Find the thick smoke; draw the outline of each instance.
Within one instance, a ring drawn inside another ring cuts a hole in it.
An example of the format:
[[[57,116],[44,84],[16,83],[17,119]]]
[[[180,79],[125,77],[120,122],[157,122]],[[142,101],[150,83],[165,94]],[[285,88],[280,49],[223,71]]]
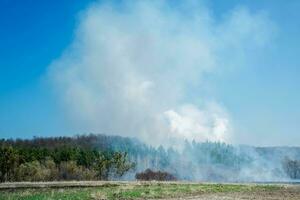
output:
[[[268,42],[272,28],[268,17],[262,13],[252,13],[242,7],[235,8],[217,20],[205,4],[194,1],[185,1],[174,3],[174,1],[152,1],[129,1],[116,5],[112,3],[95,3],[82,13],[79,24],[76,30],[74,41],[61,57],[52,63],[49,72],[50,78],[74,127],[80,132],[97,132],[137,137],[151,144],[171,143],[184,139],[200,141],[210,140],[230,142],[233,136],[233,124],[229,114],[219,102],[210,100],[202,91],[209,83],[205,80],[206,75],[212,76],[217,73],[225,73],[237,67],[241,67],[246,61],[253,58],[246,55],[253,55],[250,51],[263,48]]]

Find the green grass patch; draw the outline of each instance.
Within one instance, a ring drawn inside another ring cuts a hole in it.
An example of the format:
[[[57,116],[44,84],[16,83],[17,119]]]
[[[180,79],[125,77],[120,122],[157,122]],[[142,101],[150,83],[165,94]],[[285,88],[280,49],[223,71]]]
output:
[[[124,199],[122,200],[141,199],[161,198],[174,197],[197,195],[208,193],[244,192],[269,191],[277,190],[281,186],[269,185],[248,185],[226,184],[174,184],[148,183],[150,184],[134,185],[129,184],[123,185],[116,185],[101,187],[79,188],[44,189],[23,189],[0,191],[0,200],[94,200],[104,200],[106,199],[111,200]]]

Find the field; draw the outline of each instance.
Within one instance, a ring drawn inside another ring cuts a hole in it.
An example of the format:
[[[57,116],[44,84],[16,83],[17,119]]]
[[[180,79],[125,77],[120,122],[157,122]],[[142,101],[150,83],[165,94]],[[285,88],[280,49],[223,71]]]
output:
[[[113,200],[122,199],[124,200],[129,199],[179,199],[186,200],[184,199],[194,200],[211,199],[216,200],[220,199],[224,200],[231,199],[293,199],[300,199],[300,186],[292,185],[267,185],[245,184],[225,184],[193,183],[188,183],[174,182],[170,183],[158,182],[54,182],[50,183],[14,183],[0,184],[0,200],[54,200],[58,199],[63,200],[102,200],[109,199]]]

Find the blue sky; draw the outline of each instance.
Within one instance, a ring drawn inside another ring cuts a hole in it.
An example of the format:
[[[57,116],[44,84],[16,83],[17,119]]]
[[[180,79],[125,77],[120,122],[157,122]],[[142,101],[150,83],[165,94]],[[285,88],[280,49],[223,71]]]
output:
[[[60,135],[70,135],[90,132],[96,130],[101,133],[101,129],[88,128],[89,126],[78,127],[66,120],[68,116],[54,92],[47,75],[49,67],[54,60],[58,59],[74,40],[77,26],[80,22],[80,15],[95,1],[89,0],[81,0],[77,1],[63,0],[58,3],[54,1],[17,1],[1,0],[0,5],[0,124],[0,136],[6,138]],[[272,40],[263,51],[252,49],[246,53],[256,55],[241,67],[233,69],[228,72],[209,75],[206,78],[209,83],[204,92],[207,99],[217,100],[229,112],[234,124],[235,143],[245,143],[257,145],[299,145],[300,137],[299,129],[300,109],[299,105],[300,99],[300,61],[298,55],[300,51],[300,12],[300,2],[295,0],[287,1],[274,1],[270,0],[220,1],[206,1],[205,4],[216,21],[221,20],[231,10],[238,6],[244,7],[251,13],[264,12],[277,28],[271,36]],[[114,6],[118,6],[121,2],[115,1]],[[194,101],[191,93],[189,101]]]

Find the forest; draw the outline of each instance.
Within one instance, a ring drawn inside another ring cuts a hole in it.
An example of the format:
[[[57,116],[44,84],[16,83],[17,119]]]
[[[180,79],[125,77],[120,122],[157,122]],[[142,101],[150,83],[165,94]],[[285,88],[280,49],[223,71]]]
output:
[[[171,147],[153,147],[145,144],[134,138],[129,138],[117,136],[109,136],[101,134],[91,134],[69,137],[37,137],[30,139],[0,139],[0,182],[13,181],[49,181],[72,180],[133,180],[139,177],[146,177],[145,180],[152,180],[154,176],[163,181],[165,176],[167,180],[227,181],[233,182],[240,181],[277,181],[295,179],[300,179],[300,148],[292,147],[266,147],[234,146],[223,143],[213,142],[204,142],[200,143],[193,141],[191,142],[185,141],[181,150]]]
[[[102,148],[102,150],[89,146],[88,141],[91,137],[81,136],[83,137],[72,138],[68,137],[50,138],[35,138],[31,140],[1,140],[0,155],[0,181],[43,181],[66,180],[106,180],[114,178],[116,179],[122,176],[128,171],[134,168],[134,163],[128,161],[128,157],[126,152],[113,151],[110,149]]]

